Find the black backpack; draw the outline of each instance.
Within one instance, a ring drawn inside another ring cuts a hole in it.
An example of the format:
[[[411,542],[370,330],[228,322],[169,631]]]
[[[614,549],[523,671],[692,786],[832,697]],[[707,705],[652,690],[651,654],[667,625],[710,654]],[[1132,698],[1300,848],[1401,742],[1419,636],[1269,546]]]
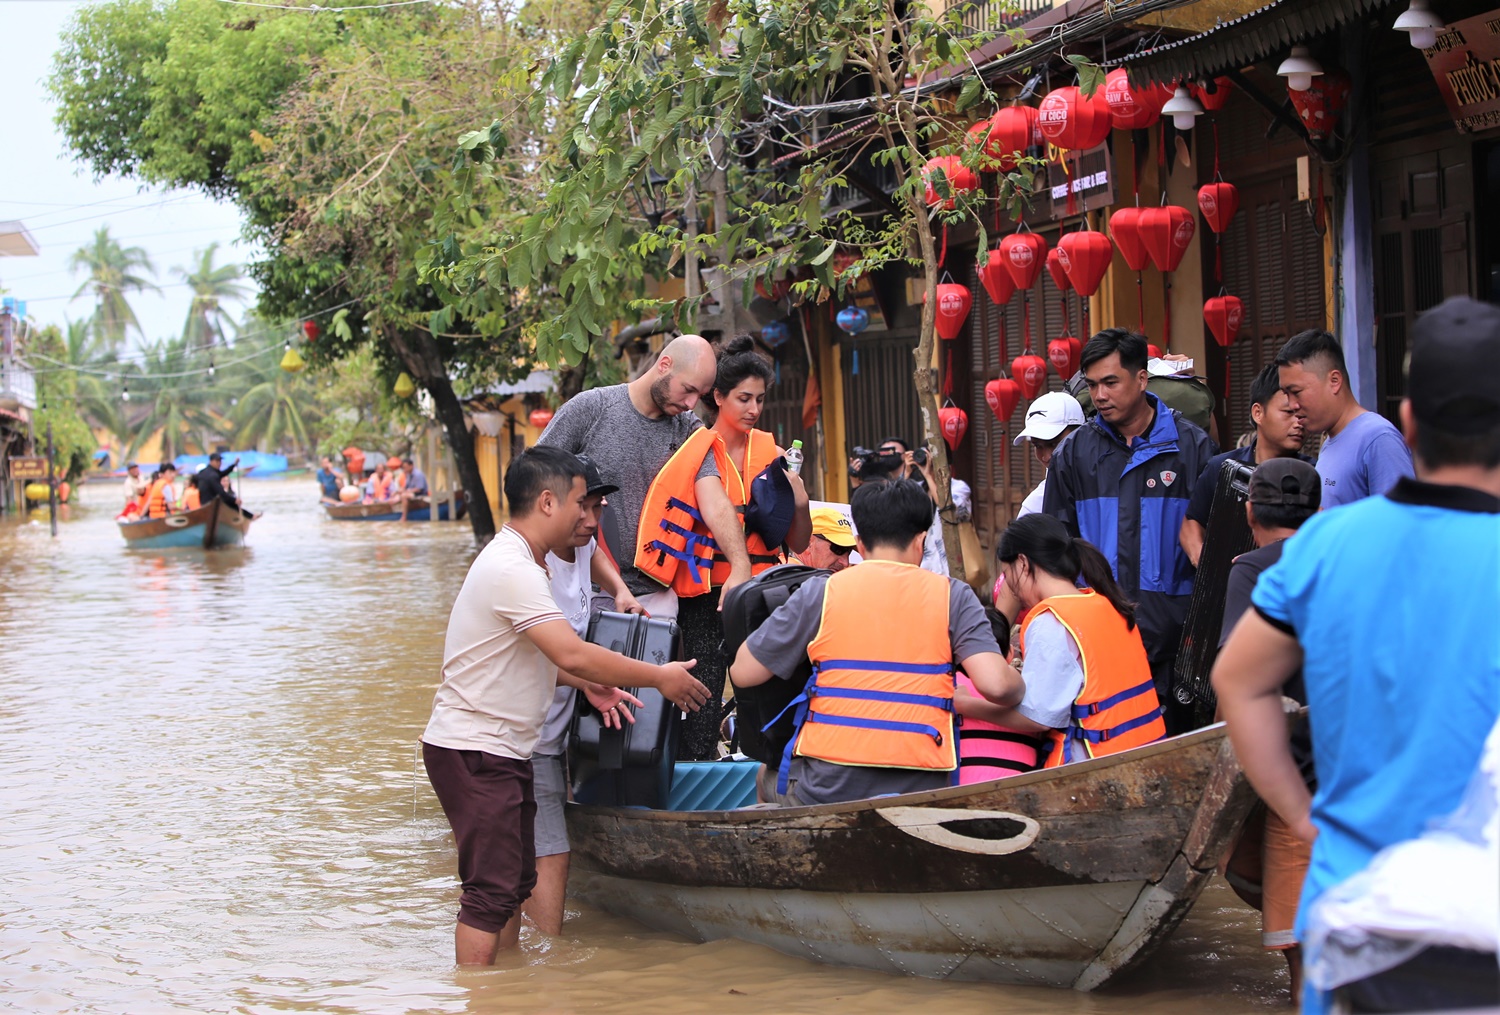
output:
[[[757,687],[735,688],[735,727],[739,750],[749,757],[773,767],[779,766],[784,751],[794,735],[793,713],[786,708],[804,690],[811,673],[811,663],[804,658],[793,673],[783,680],[781,675]],[[767,570],[733,589],[724,597],[722,605],[722,624],[724,635],[724,658],[732,662],[744,641],[804,583],[812,577],[830,575],[828,571],[799,564],[786,564]],[[770,731],[762,730],[775,719]]]

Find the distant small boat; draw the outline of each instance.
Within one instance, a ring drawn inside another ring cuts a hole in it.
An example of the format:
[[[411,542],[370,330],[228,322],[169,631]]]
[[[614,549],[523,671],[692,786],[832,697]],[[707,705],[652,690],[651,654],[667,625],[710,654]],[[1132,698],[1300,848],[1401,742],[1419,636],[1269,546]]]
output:
[[[120,530],[130,548],[157,549],[180,547],[200,547],[205,549],[243,545],[251,523],[260,515],[236,509],[217,498],[209,503],[184,513],[174,513],[161,518],[118,522]]]
[[[322,505],[329,518],[334,520],[355,521],[400,521],[402,517],[399,500],[368,503],[335,504],[326,502]],[[431,508],[427,499],[415,498],[410,502],[406,515],[406,521],[431,521]],[[443,521],[449,520],[449,502],[441,501],[438,506],[438,518]],[[465,513],[464,506],[460,500],[457,514],[461,519]]]

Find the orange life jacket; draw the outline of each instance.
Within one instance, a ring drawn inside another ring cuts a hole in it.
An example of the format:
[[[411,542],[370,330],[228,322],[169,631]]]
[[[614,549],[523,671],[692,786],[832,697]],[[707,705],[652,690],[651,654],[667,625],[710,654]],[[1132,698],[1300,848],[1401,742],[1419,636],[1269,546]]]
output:
[[[675,452],[652,481],[643,504],[638,529],[638,543],[634,564],[642,573],[675,591],[681,599],[706,594],[711,588],[714,553],[718,548],[707,525],[698,510],[695,489],[696,477],[706,455],[712,452],[721,477],[733,471],[721,437],[710,428],[698,428]]]
[[[201,507],[201,497],[199,489],[193,482],[189,481],[185,488],[183,499],[182,508],[185,511],[191,511]]]
[[[142,498],[141,514],[146,517],[155,519],[165,517],[168,512],[166,504],[166,491],[170,485],[166,479],[156,479]]]
[[[1011,730],[985,720],[966,715],[961,717],[960,760],[960,784],[967,785],[1020,774],[1035,769],[1041,754],[1042,741],[1038,738]],[[959,672],[957,681],[973,694],[981,696],[967,676]]]
[[[794,755],[850,766],[940,771],[955,771],[959,762],[953,699],[955,683],[949,627],[950,580],[910,564],[867,560],[832,576],[826,583],[819,630],[807,649],[814,668],[797,717],[797,733],[782,764],[784,776]]]
[[[1020,634],[1023,651],[1026,632],[1038,616],[1048,612],[1063,624],[1078,646],[1085,680],[1074,702],[1068,728],[1052,732],[1052,748],[1044,767],[1056,767],[1069,762],[1105,756],[1165,738],[1166,730],[1139,628],[1130,628],[1108,599],[1088,589],[1075,594],[1048,597],[1031,610]]]
[[[750,499],[751,484],[760,473],[778,458],[777,447],[773,435],[766,431],[751,429],[748,434],[745,472],[741,474],[726,453],[729,468],[721,473],[727,495],[739,514],[743,516]],[[746,530],[745,539],[753,576],[784,562],[786,558],[776,548],[768,546],[759,534]],[[720,586],[728,579],[731,569],[728,559],[721,553],[716,552],[713,557],[714,562],[711,580],[714,586]]]
[[[373,501],[383,501],[389,499],[391,477],[387,476],[383,478],[377,474],[372,476],[371,481],[371,496]]]

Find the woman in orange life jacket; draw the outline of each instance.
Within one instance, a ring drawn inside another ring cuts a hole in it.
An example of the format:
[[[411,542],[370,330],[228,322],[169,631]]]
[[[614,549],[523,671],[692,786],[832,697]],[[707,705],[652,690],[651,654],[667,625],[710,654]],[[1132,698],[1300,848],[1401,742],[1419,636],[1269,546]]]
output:
[[[722,439],[729,467],[721,477],[731,502],[743,514],[753,479],[785,453],[768,431],[754,429],[764,409],[767,387],[775,380],[772,366],[754,349],[754,340],[746,334],[730,340],[719,359],[713,393],[702,402],[713,432]],[[683,724],[679,756],[684,760],[711,760],[716,756],[721,716],[720,704],[728,664],[722,653],[723,635],[718,613],[721,587],[729,572],[728,560],[716,552],[711,575],[712,590],[706,594],[680,599],[678,620],[687,657],[699,660],[694,673],[710,690],[712,700]],[[799,474],[787,473],[796,509],[785,542],[793,551],[806,550],[812,530],[806,491]],[[755,532],[746,533],[752,574],[758,574],[785,560],[780,546],[768,547]]]
[[[163,462],[151,481],[151,485],[143,496],[141,504],[141,516],[154,519],[162,518],[176,509],[175,488],[173,484],[177,474],[175,465],[170,462]]]
[[[1134,606],[1115,581],[1106,559],[1091,543],[1071,537],[1060,522],[1048,515],[1034,514],[1017,519],[1001,534],[996,554],[1005,579],[1005,594],[995,607],[1004,617],[1013,618],[1024,608],[1028,613],[1020,634],[1026,694],[1014,709],[999,709],[982,703],[957,710],[1008,730],[1047,738],[1045,768],[1106,755],[1164,739],[1166,732],[1142,641],[1134,620]]]

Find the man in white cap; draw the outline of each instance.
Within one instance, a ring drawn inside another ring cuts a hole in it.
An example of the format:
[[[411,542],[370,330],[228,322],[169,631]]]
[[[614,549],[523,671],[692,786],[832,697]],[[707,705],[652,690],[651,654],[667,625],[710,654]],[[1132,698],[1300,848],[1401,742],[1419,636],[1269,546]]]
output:
[[[1064,391],[1054,391],[1043,394],[1032,402],[1026,413],[1024,430],[1014,438],[1013,444],[1017,446],[1027,440],[1034,456],[1045,470],[1049,465],[1053,452],[1066,437],[1086,422],[1081,404],[1074,396]],[[1016,517],[1041,512],[1046,483],[1045,471],[1043,479],[1023,501]]]

